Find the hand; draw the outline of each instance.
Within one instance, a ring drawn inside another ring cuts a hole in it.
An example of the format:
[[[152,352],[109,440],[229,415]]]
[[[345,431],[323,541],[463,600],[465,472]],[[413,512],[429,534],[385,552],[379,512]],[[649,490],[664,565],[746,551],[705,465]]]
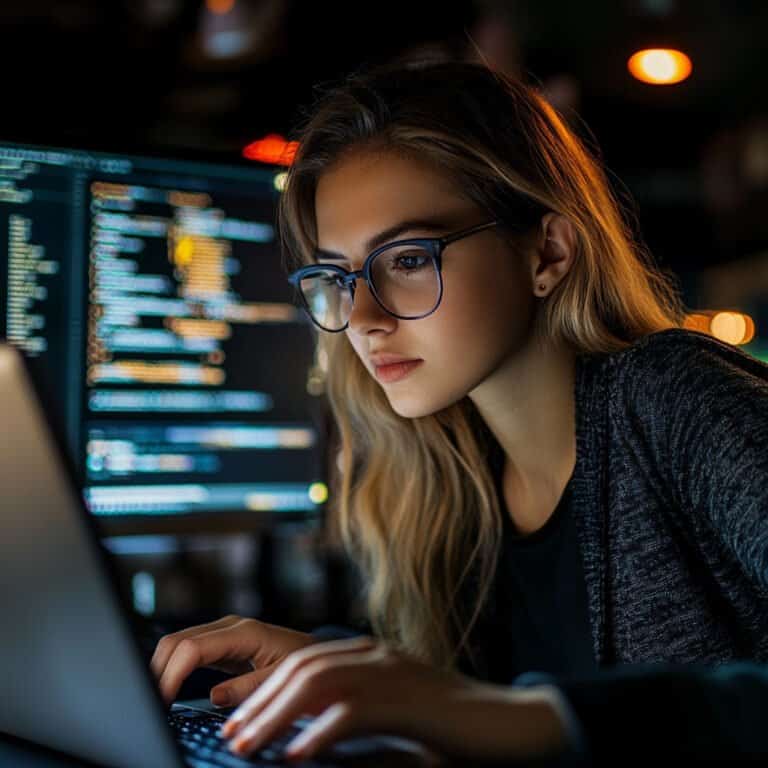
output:
[[[281,735],[293,721],[305,714],[317,716],[285,750],[288,759],[309,758],[338,740],[364,732],[388,733],[410,738],[451,756],[485,758],[551,755],[566,748],[565,729],[545,689],[518,689],[481,683],[455,672],[443,672],[391,649],[368,636],[320,643],[294,652],[278,666],[269,678],[233,713],[222,728],[222,735],[230,741],[230,749],[240,755],[250,754]]]
[[[213,687],[210,692],[212,704],[220,706],[236,706],[246,699],[289,653],[319,641],[309,634],[235,615],[228,615],[214,622],[195,626],[164,636],[159,640],[150,663],[151,670],[159,682],[160,693],[166,704],[170,704],[175,698],[184,680],[198,667],[206,667],[239,676]]]

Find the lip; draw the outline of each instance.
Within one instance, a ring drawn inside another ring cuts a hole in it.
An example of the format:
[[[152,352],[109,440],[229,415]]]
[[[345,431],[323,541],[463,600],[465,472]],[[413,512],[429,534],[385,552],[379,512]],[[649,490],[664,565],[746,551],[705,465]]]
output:
[[[383,382],[388,383],[399,381],[408,375],[420,365],[424,361],[420,359],[404,360],[388,364],[380,365],[375,365],[375,372],[378,379]]]
[[[408,358],[399,355],[386,353],[382,353],[380,354],[373,354],[369,356],[369,359],[372,364],[377,367],[381,366],[385,366],[396,363],[407,362],[419,360],[415,358]]]

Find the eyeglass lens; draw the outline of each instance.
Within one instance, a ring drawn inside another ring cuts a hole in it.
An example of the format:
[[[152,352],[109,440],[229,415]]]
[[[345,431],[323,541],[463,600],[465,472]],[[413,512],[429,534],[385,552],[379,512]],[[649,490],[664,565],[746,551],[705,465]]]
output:
[[[371,278],[376,295],[386,310],[403,318],[415,318],[427,314],[435,308],[440,292],[440,279],[432,253],[426,247],[405,244],[391,247],[380,252],[371,263]],[[313,319],[322,327],[329,330],[340,330],[348,321],[352,308],[352,300],[350,288],[344,285],[340,275],[331,270],[318,267],[318,270],[300,281],[300,288]]]

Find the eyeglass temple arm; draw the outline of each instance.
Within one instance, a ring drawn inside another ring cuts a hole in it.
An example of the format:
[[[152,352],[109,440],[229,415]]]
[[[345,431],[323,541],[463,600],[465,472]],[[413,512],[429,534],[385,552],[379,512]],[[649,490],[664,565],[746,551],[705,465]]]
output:
[[[478,225],[477,225],[449,236],[441,238],[441,242],[444,246],[454,241],[468,236],[482,230],[489,228],[498,224],[498,220],[495,220]]]

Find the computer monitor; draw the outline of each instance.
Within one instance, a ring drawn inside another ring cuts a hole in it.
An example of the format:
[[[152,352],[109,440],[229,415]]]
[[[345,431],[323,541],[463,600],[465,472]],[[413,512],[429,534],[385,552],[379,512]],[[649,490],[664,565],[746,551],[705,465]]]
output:
[[[276,207],[284,169],[192,158],[0,142],[0,239],[4,244],[0,277],[0,312],[5,337],[46,369],[87,503],[106,534],[250,529],[274,519],[310,519],[320,517],[326,496],[326,407],[312,386],[316,349],[313,329],[295,302],[283,268],[276,238]]]

